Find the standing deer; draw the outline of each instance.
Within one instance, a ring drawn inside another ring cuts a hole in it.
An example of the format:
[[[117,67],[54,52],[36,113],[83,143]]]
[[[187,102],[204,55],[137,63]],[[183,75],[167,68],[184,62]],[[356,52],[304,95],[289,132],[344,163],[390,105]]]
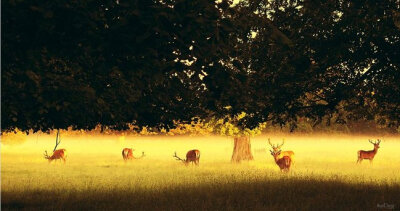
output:
[[[186,155],[186,159],[182,159],[177,156],[176,151],[173,157],[175,157],[178,161],[182,161],[186,166],[191,162],[192,162],[196,165],[199,165],[200,153],[200,151],[196,149],[188,151]]]
[[[272,148],[274,153],[275,153],[279,152],[278,157],[278,159],[283,158],[285,156],[291,157],[290,158],[292,163],[294,163],[294,152],[292,151],[281,151],[281,147],[284,145],[285,141],[284,138],[282,144],[277,144],[276,146],[271,143],[270,138],[268,138],[268,141]]]
[[[145,155],[143,151],[142,154],[140,157],[134,157],[133,155],[133,151],[135,151],[135,149],[129,148],[124,148],[122,152],[122,156],[124,160],[125,161],[129,160],[140,159],[144,157]]]
[[[276,163],[279,167],[281,171],[288,172],[289,172],[292,162],[291,158],[289,156],[285,156],[281,157],[281,150],[277,151],[277,152],[270,150],[272,156],[273,156]]]
[[[65,164],[66,160],[66,156],[67,154],[66,149],[60,149],[56,150],[57,148],[57,147],[61,141],[59,137],[59,129],[57,132],[56,143],[55,148],[53,150],[53,154],[50,156],[48,155],[47,150],[45,151],[44,156],[45,159],[48,159],[49,163],[54,160],[62,159],[64,162]]]
[[[374,158],[377,153],[377,152],[380,147],[379,145],[381,141],[380,139],[376,139],[378,140],[375,142],[370,141],[372,140],[368,140],[370,143],[374,145],[374,149],[370,151],[359,150],[357,153],[358,154],[358,158],[357,163],[361,163],[363,159],[367,159],[370,160],[371,165],[372,163]]]

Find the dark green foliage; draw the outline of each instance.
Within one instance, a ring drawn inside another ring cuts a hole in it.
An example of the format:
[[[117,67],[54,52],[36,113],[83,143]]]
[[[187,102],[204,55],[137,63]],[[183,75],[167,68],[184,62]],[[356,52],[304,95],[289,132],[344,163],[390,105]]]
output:
[[[123,129],[132,123],[140,127],[169,128],[174,126],[174,120],[185,123],[196,117],[203,119],[232,117],[244,112],[248,115],[235,124],[243,128],[253,128],[262,122],[269,121],[281,125],[290,124],[295,128],[299,117],[312,119],[317,125],[323,117],[335,116],[334,122],[343,123],[355,119],[377,119],[379,123],[389,126],[399,126],[400,112],[400,52],[399,1],[393,0],[377,1],[348,1],[340,0],[318,1],[243,1],[235,7],[229,7],[229,0],[218,3],[206,0],[191,1],[185,0],[154,1],[140,0],[118,1],[26,1],[8,0],[2,3],[2,129],[7,130],[18,128],[22,130],[45,131],[55,128],[93,129],[98,124],[116,129]]]
[[[379,119],[379,123],[388,126],[399,126],[400,112],[400,54],[400,30],[396,25],[400,8],[400,2],[392,0],[382,1],[333,1],[243,1],[238,10],[240,20],[243,15],[248,17],[249,30],[258,34],[252,39],[249,33],[240,37],[244,44],[240,46],[241,55],[237,57],[240,65],[233,63],[234,68],[240,66],[241,75],[237,75],[235,83],[239,90],[228,91],[225,95],[234,100],[231,111],[245,111],[248,115],[241,123],[247,127],[255,127],[259,122],[268,121],[282,125],[289,123],[295,128],[299,117],[306,117],[314,120],[317,125],[324,116],[338,116],[333,121],[339,123],[344,123],[356,119]]]
[[[119,2],[77,1],[57,1],[53,2],[29,1],[2,1],[2,24],[3,28],[2,41],[2,128],[7,130],[17,128],[27,131],[29,129],[46,131],[53,128],[66,128],[70,126],[77,129],[91,129],[98,124],[122,130],[129,122],[139,126],[162,127],[169,127],[173,125],[173,120],[188,121],[195,115],[200,115],[202,110],[199,106],[201,91],[199,75],[202,67],[219,60],[221,50],[227,41],[226,36],[232,25],[222,17],[222,11],[228,7],[226,2],[217,5],[208,1],[170,1],[164,2],[132,0]],[[191,66],[186,62],[194,62]]]

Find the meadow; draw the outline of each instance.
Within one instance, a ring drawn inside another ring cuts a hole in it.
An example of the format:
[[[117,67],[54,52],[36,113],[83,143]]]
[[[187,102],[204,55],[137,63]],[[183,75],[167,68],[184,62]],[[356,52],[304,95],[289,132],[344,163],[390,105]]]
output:
[[[366,160],[360,165],[356,164],[358,149],[370,150],[374,147],[367,140],[383,137],[339,135],[293,135],[257,136],[251,138],[254,161],[232,164],[230,161],[233,148],[233,138],[214,136],[195,137],[175,136],[134,136],[122,137],[105,135],[63,136],[59,148],[67,148],[68,156],[66,165],[59,161],[50,163],[42,157],[44,150],[51,152],[54,146],[55,135],[28,135],[26,142],[18,145],[1,144],[1,208],[7,210],[172,210],[355,210],[400,209],[400,137],[384,137],[379,150],[372,165]],[[295,162],[290,173],[281,173],[269,153],[268,136],[275,144],[285,138],[284,150],[293,150],[295,154]],[[200,165],[186,167],[172,157],[175,151],[182,158],[189,149],[197,149],[201,151]],[[120,153],[124,147],[134,147],[134,156],[139,156],[143,150],[146,155],[143,159],[125,163]]]

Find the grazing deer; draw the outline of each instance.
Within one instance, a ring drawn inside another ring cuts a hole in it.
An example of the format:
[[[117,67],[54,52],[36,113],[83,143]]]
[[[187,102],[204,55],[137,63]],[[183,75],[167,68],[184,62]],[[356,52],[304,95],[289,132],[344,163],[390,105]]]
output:
[[[61,141],[59,137],[59,129],[57,132],[56,143],[55,148],[53,150],[53,154],[50,156],[48,155],[47,150],[45,151],[44,156],[45,159],[48,159],[49,163],[54,160],[62,159],[64,162],[65,164],[66,160],[66,156],[67,154],[66,149],[60,149],[56,150],[57,148],[57,147]]]
[[[124,148],[122,152],[122,156],[124,160],[125,161],[129,160],[140,159],[144,157],[145,155],[143,151],[142,154],[140,157],[134,157],[133,155],[133,151],[135,151],[135,149],[129,148]]]
[[[289,156],[285,156],[281,157],[281,150],[275,152],[271,150],[270,151],[272,156],[273,156],[276,163],[279,167],[281,171],[288,172],[289,172],[292,162],[291,158]]]
[[[370,143],[374,145],[374,149],[370,151],[359,150],[357,153],[358,154],[358,158],[357,163],[361,163],[363,159],[367,159],[370,160],[371,165],[372,163],[374,158],[377,152],[380,147],[379,145],[381,141],[380,139],[376,139],[378,140],[375,142],[371,142],[373,141],[369,140]]]
[[[196,149],[195,150],[191,150],[187,152],[186,157],[186,159],[182,159],[177,156],[176,151],[173,157],[174,157],[179,161],[183,161],[186,166],[191,162],[192,162],[196,165],[199,165],[200,153],[200,151]]]
[[[292,151],[281,151],[281,147],[284,145],[285,141],[284,138],[282,144],[277,144],[276,146],[271,143],[270,138],[268,138],[268,141],[272,148],[274,153],[281,152],[277,155],[279,156],[278,159],[283,158],[285,156],[291,157],[290,158],[292,163],[294,163],[294,152]]]

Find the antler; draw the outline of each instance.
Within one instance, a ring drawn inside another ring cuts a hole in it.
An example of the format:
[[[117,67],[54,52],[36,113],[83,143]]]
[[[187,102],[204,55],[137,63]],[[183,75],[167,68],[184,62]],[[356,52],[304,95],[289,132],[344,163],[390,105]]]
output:
[[[272,148],[275,149],[279,149],[284,145],[285,141],[285,140],[284,138],[282,144],[279,145],[278,143],[276,146],[271,143],[270,138],[268,138],[268,141]]]
[[[275,148],[275,147],[271,142],[269,137],[268,139],[268,143],[272,146],[270,147]]]
[[[186,160],[182,159],[177,156],[176,152],[175,152],[173,157],[174,157],[179,161],[186,162]]]
[[[270,150],[271,154],[274,156],[279,155],[281,152],[281,150],[274,151]]]
[[[48,150],[45,150],[44,157],[46,159],[50,158],[49,157],[47,151]]]
[[[373,141],[369,139],[368,141],[372,144],[376,145],[377,143],[379,145],[381,141],[380,139],[376,139],[378,140],[374,142],[371,142]]]
[[[53,148],[53,152],[54,152],[61,141],[59,137],[59,130],[58,128],[56,139],[56,144],[54,150]]]
[[[277,148],[280,149],[284,144],[285,143],[285,139],[283,139],[283,141],[281,145],[277,145]]]

